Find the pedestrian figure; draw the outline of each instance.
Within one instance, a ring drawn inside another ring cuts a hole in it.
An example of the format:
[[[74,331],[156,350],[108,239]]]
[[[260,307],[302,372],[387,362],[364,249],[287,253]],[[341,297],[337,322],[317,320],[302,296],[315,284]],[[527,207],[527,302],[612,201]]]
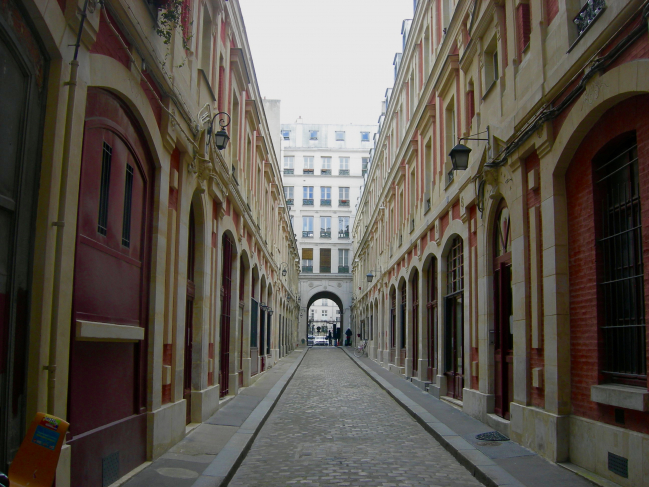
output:
[[[351,344],[351,337],[353,333],[352,332],[350,328],[348,328],[345,333],[346,337],[347,337],[346,340],[345,344],[346,346],[350,346]]]
[[[330,347],[332,344],[332,340],[333,338],[332,333],[330,330],[328,333],[328,342]]]

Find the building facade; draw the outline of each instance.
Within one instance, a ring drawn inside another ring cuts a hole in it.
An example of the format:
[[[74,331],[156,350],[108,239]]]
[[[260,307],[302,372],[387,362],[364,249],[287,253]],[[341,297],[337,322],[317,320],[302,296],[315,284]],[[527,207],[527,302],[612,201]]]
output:
[[[340,308],[340,322],[349,324],[353,250],[350,230],[354,222],[356,210],[369,161],[369,155],[376,126],[362,125],[306,124],[299,119],[295,124],[281,124],[281,133],[284,192],[299,249],[301,310],[300,341],[307,337],[307,322],[310,318],[312,304],[320,299],[330,299]],[[320,306],[318,316],[322,319],[322,310]],[[336,324],[335,333],[341,327]]]
[[[568,462],[624,486],[649,486],[649,395],[647,379],[647,264],[648,229],[649,104],[649,8],[642,1],[540,0],[507,2],[441,1],[416,1],[413,19],[403,22],[403,53],[395,55],[395,84],[389,89],[352,235],[355,248],[354,289],[362,288],[351,313],[371,343],[371,358],[555,462]],[[467,169],[455,169],[449,153],[459,142],[471,149]]]
[[[0,191],[0,372],[0,470],[5,470],[20,444],[27,425],[39,410],[66,419],[71,424],[57,474],[57,486],[91,486],[108,485],[148,459],[156,458],[185,436],[186,424],[204,422],[221,404],[295,348],[298,341],[298,250],[287,212],[271,126],[279,130],[278,104],[263,106],[237,0],[179,1],[171,27],[164,29],[162,2],[107,0],[103,2],[68,0],[50,2],[9,0],[0,6],[0,33],[4,70],[2,75],[2,134],[8,149],[3,152]],[[224,126],[231,140],[224,150],[215,146],[219,128]]]

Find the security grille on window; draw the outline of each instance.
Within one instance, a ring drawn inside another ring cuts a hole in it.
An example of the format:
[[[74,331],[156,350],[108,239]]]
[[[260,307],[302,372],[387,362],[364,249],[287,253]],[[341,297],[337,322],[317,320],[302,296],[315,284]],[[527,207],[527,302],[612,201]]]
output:
[[[594,201],[601,202],[600,214],[601,222],[598,238],[598,279],[601,292],[602,312],[598,320],[602,331],[604,346],[604,366],[602,372],[612,380],[646,387],[646,335],[641,208],[638,172],[637,146],[634,138],[617,147],[615,152],[609,151],[594,160],[595,178],[599,195]]]

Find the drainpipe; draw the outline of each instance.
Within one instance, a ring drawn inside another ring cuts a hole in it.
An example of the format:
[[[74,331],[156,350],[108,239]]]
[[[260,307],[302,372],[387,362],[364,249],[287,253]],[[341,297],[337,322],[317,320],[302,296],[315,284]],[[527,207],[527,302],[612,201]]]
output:
[[[62,275],[62,258],[64,235],[62,230],[65,225],[66,203],[68,188],[69,162],[71,149],[72,128],[75,108],[75,101],[79,63],[77,59],[84,25],[86,19],[89,0],[85,0],[81,16],[79,28],[77,35],[73,60],[70,62],[71,68],[69,81],[64,84],[68,86],[68,97],[66,111],[66,117],[64,129],[62,163],[57,220],[51,224],[61,230],[57,232],[55,244],[54,283],[60,282]],[[49,372],[47,396],[47,412],[55,415],[56,380],[58,337],[58,330],[59,312],[53,312],[50,327],[49,365],[42,367]],[[54,285],[52,302],[56,304],[60,297],[60,286]]]

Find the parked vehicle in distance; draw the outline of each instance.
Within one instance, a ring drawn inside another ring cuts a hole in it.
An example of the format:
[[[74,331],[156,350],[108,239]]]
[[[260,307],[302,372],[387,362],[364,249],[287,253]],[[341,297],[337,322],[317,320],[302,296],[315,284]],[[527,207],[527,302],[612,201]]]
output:
[[[307,346],[313,346],[314,344],[314,338],[316,338],[312,335],[308,335],[307,340]]]
[[[316,336],[314,340],[314,345],[317,346],[327,346],[329,343],[327,337],[323,336]]]

